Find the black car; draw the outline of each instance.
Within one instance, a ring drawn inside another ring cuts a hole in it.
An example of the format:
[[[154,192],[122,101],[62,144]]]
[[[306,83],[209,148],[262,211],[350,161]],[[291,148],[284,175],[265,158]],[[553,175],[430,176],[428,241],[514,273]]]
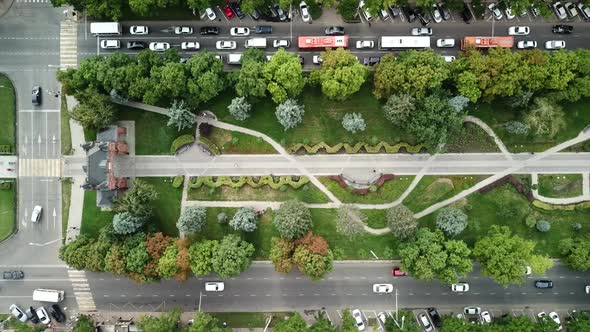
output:
[[[127,48],[130,49],[144,49],[147,47],[145,42],[139,41],[131,41],[127,42]]]
[[[236,15],[237,16],[241,19],[243,19],[245,16],[246,15],[242,12],[240,7],[238,3],[236,2],[231,2],[230,1],[229,6]]]
[[[23,279],[24,277],[24,272],[19,270],[16,270],[12,271],[4,271],[3,274],[3,279],[13,279],[11,280]]]
[[[424,13],[423,9],[419,7],[418,6],[415,10],[415,14],[418,19],[423,26],[428,26],[430,23],[430,19]]]
[[[41,98],[42,100],[41,93],[42,95],[41,87],[36,85],[32,87],[32,104],[35,106],[39,106],[41,103]]]
[[[427,311],[435,327],[440,328],[442,325],[442,321],[441,317],[438,312],[435,308],[428,308]]]
[[[440,2],[442,3],[438,3],[438,7],[440,12],[443,19],[444,20],[448,20],[451,18],[449,9],[447,7],[444,3]]]
[[[401,8],[409,23],[413,23],[416,19],[416,15],[415,14],[410,8],[406,6],[402,6]]]
[[[380,62],[380,57],[367,57],[363,58],[363,65],[366,65],[373,66],[378,63]]]
[[[31,306],[27,311],[27,315],[31,316],[30,317],[31,322],[35,324],[39,323],[39,318],[37,314],[35,309]]]
[[[300,64],[303,66],[304,64],[304,58],[300,55],[298,56]]]
[[[62,323],[66,321],[66,317],[65,315],[59,306],[55,304],[53,304],[50,308],[50,313],[53,318],[58,322]]]
[[[261,14],[257,9],[253,9],[252,13],[248,14],[252,17],[252,19],[257,21],[258,20],[261,18]]]
[[[339,36],[344,35],[344,27],[338,26],[330,26],[325,29],[325,34],[331,36]]]
[[[570,25],[560,24],[558,25],[554,25],[552,28],[552,32],[556,34],[569,34],[573,32],[574,27]]]
[[[218,35],[220,32],[219,28],[217,27],[210,26],[200,27],[200,34],[203,35]]]
[[[283,10],[278,4],[275,4],[274,7],[275,10],[278,15],[279,20],[283,22],[286,21],[287,21],[288,17],[287,16]]]
[[[272,32],[272,26],[268,26],[264,25],[266,26],[256,26],[255,29],[255,33],[258,34],[271,34]]]
[[[541,289],[549,289],[553,288],[553,282],[550,280],[536,280],[535,283],[535,287]]]
[[[461,14],[463,20],[466,24],[470,24],[473,20],[473,16],[468,6],[464,4],[464,8]]]

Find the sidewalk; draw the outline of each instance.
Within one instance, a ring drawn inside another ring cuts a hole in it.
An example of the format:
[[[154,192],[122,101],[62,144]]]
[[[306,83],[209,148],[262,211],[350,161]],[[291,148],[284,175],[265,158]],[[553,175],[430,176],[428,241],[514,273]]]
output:
[[[84,182],[85,178],[81,176],[73,178],[68,219],[68,225],[66,243],[68,243],[74,240],[79,236],[82,220],[83,201],[84,197],[84,190],[80,187]],[[70,119],[69,123],[71,132],[71,136],[73,155],[79,157],[84,157],[84,153],[80,145],[84,143],[84,132],[82,126],[77,121]],[[78,105],[78,101],[73,97],[68,95],[66,97],[68,109],[69,110]]]
[[[4,16],[10,9],[12,6],[14,2],[14,0],[0,0],[0,17]]]

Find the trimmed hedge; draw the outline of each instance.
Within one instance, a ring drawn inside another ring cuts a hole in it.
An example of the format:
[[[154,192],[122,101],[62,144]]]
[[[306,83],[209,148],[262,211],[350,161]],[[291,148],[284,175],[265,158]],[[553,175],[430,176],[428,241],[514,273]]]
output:
[[[209,150],[210,150],[212,154],[217,155],[221,155],[221,151],[217,145],[207,138],[202,136],[199,136],[199,141],[205,145],[206,145]]]
[[[10,145],[0,145],[0,155],[8,155],[12,154],[12,146]]]
[[[328,176],[328,179],[335,181],[343,188],[349,190],[354,194],[361,195],[365,195],[376,192],[385,182],[391,180],[395,180],[396,176],[392,174],[382,174],[369,188],[358,188],[350,189],[350,188],[343,177],[339,175],[337,176]]]
[[[267,185],[273,189],[278,190],[285,185],[291,186],[292,188],[297,189],[310,182],[307,177],[301,177],[297,180],[294,180],[292,176],[282,176],[278,177],[278,183],[272,176],[266,175],[268,176],[262,176],[256,181],[250,176],[241,176],[237,177],[223,176],[213,177],[213,176],[191,177],[189,187],[193,189],[201,188],[204,185],[210,188],[218,188],[222,186],[227,186],[238,189],[247,184],[253,188],[260,188]],[[236,182],[231,178],[238,178]]]
[[[570,211],[582,209],[590,209],[590,202],[588,201],[575,204],[563,205],[554,205],[537,200],[534,200],[532,203],[534,206],[543,210],[550,210],[548,211],[557,210],[561,210]]]
[[[383,150],[387,153],[398,153],[401,149],[405,149],[409,153],[418,153],[425,147],[420,144],[414,146],[404,142],[401,142],[391,146],[389,143],[381,141],[377,145],[373,145],[363,142],[356,143],[354,146],[347,143],[339,143],[333,146],[330,146],[323,142],[313,145],[298,143],[286,148],[289,153],[294,154],[298,152],[302,149],[309,154],[314,154],[323,149],[326,153],[331,154],[339,153],[343,148],[346,154],[357,154],[362,148],[368,153],[379,153]]]
[[[184,176],[175,176],[172,182],[172,187],[175,188],[180,188],[182,186],[184,178]]]
[[[12,186],[12,182],[0,182],[0,190],[10,190]]]
[[[175,154],[183,147],[187,145],[193,144],[195,142],[195,138],[191,135],[181,135],[174,140],[171,145],[171,149],[170,150],[171,154]]]

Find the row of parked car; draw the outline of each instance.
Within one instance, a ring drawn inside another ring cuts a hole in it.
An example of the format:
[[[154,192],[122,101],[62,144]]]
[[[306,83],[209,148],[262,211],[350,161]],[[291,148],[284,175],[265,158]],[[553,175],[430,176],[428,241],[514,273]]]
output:
[[[15,318],[24,323],[30,320],[32,323],[36,324],[41,323],[47,325],[51,323],[50,314],[58,323],[64,323],[66,320],[66,315],[57,304],[54,304],[49,307],[49,315],[46,309],[42,306],[36,309],[31,306],[25,311],[15,304],[13,304],[9,307],[9,311]]]
[[[255,8],[252,12],[248,14],[252,19],[257,21],[263,18],[268,21],[285,22],[289,20],[289,16],[279,5],[275,3],[262,8]],[[239,2],[233,2],[227,1],[223,8],[223,14],[229,21],[237,17],[241,20],[247,16],[242,10]],[[305,1],[301,1],[299,4],[299,8],[303,22],[311,22],[311,16],[309,12],[309,8]],[[217,16],[212,8],[205,8],[205,16],[212,21],[217,20]]]
[[[590,20],[590,7],[581,2],[576,4],[567,1],[564,5],[560,0],[551,5],[549,5],[554,12],[558,19],[563,20],[567,19],[568,17],[572,19],[578,17],[578,15],[585,20]],[[509,21],[515,18],[517,14],[521,17],[528,15],[528,11],[526,9],[522,13],[515,13],[511,8],[509,2],[501,2],[499,3],[492,3],[488,5],[488,8],[492,13],[493,18],[497,20],[503,19],[504,15]],[[530,14],[534,17],[538,16],[540,13],[537,7],[534,4],[529,7]]]

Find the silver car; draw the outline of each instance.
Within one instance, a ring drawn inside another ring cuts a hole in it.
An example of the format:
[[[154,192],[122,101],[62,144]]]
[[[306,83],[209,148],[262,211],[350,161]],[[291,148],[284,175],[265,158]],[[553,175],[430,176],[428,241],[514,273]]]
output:
[[[9,308],[10,313],[16,318],[20,321],[24,323],[25,322],[28,320],[28,317],[23,310],[19,308],[16,304],[12,304]]]

